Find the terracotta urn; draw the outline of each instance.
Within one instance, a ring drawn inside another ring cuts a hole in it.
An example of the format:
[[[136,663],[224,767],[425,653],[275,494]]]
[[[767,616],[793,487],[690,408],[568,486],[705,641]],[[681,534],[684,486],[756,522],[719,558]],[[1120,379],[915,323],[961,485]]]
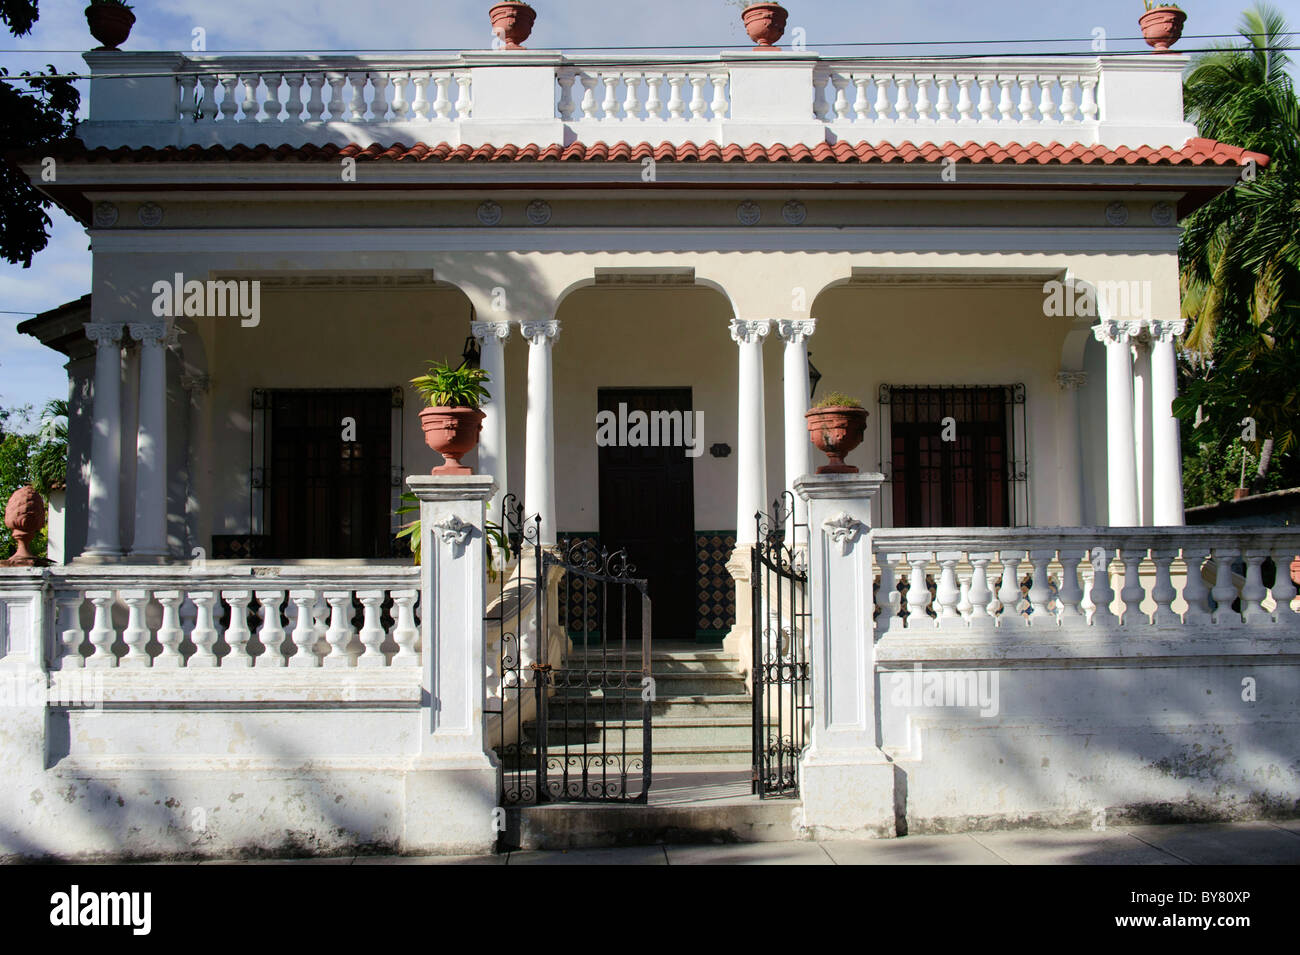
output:
[[[845,463],[844,458],[863,443],[868,412],[861,407],[833,406],[807,411],[806,418],[811,439],[815,447],[827,455],[829,463],[818,468],[817,474],[859,473],[859,468]]]
[[[4,513],[4,524],[11,532],[17,546],[14,555],[4,563],[9,566],[34,566],[45,562],[30,551],[29,545],[45,525],[45,503],[37,491],[30,485],[17,489],[7,503]]]
[[[1181,37],[1187,14],[1181,9],[1166,6],[1154,8],[1148,11],[1138,19],[1145,41],[1158,52],[1167,52],[1173,44]]]
[[[788,18],[788,12],[781,4],[773,2],[759,2],[748,5],[742,12],[742,18],[749,36],[757,45],[755,50],[773,50],[784,34]]]
[[[492,6],[489,12],[494,35],[499,36],[505,41],[505,49],[523,49],[522,43],[529,38],[536,20],[536,10],[521,0],[505,0]]]
[[[1300,556],[1297,556],[1295,560],[1292,562],[1291,566],[1292,580],[1298,585],[1300,585]]]
[[[447,459],[445,464],[432,470],[433,475],[473,475],[472,469],[460,463],[460,459],[478,444],[485,415],[481,410],[472,408],[438,406],[425,409],[419,414],[427,445]]]
[[[136,19],[132,11],[123,6],[104,4],[93,4],[84,9],[91,35],[102,44],[97,50],[117,50],[128,38]]]
[[[1240,501],[1250,496],[1250,492],[1249,488],[1240,487],[1233,489],[1233,501]]]

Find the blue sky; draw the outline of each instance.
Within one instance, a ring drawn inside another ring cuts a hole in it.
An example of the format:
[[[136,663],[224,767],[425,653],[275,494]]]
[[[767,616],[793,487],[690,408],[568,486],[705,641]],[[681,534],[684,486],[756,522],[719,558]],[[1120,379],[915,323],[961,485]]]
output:
[[[316,49],[482,49],[491,45],[486,0],[225,0],[135,0],[137,22],[125,50],[190,50],[193,28],[206,30],[208,52]],[[786,0],[791,28],[803,27],[810,50],[867,55],[953,53],[962,48],[831,48],[826,44],[1072,38],[1077,42],[1054,46],[972,46],[971,52],[1086,50],[1095,28],[1105,29],[1112,50],[1141,47],[1125,37],[1136,37],[1142,0],[1094,0],[1088,3],[1033,3],[1020,0],[916,0],[889,4],[856,0]],[[688,44],[733,48],[748,45],[738,14],[744,0],[532,0],[540,15],[529,48],[542,49]],[[76,298],[90,289],[90,255],[84,229],[56,210],[51,244],[26,270],[0,263],[0,311],[39,312]],[[33,51],[81,51],[93,46],[79,0],[41,0],[41,18],[32,34],[19,41],[0,33],[0,63],[14,73],[52,63],[62,72],[87,70],[78,53],[37,53]],[[0,405],[34,404],[67,394],[63,358],[13,329],[26,316],[0,314]],[[1189,15],[1187,35],[1233,33],[1245,2],[1181,0]],[[1273,4],[1300,28],[1300,0],[1279,0]],[[1182,48],[1209,42],[1184,38]]]

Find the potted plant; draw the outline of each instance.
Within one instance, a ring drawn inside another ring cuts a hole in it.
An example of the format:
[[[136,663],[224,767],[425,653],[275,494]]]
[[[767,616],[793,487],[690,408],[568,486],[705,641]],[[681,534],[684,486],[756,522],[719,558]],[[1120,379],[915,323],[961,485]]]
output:
[[[818,468],[817,474],[858,473],[859,468],[845,463],[844,458],[863,442],[868,413],[857,399],[835,392],[816,404],[805,414],[812,443],[829,458],[829,463]]]
[[[49,563],[31,550],[30,545],[38,536],[46,524],[45,502],[33,486],[27,485],[17,489],[10,498],[4,510],[4,524],[10,531],[16,545],[16,551],[9,559],[1,562],[5,566],[17,566],[22,567],[43,566]]]
[[[1138,19],[1145,41],[1158,52],[1167,52],[1174,43],[1181,37],[1187,14],[1175,4],[1144,0],[1146,12]]]
[[[757,45],[755,50],[772,50],[776,48],[776,44],[783,36],[788,21],[788,12],[779,2],[751,2],[742,10],[742,19],[749,36]]]
[[[489,13],[494,35],[501,37],[505,44],[505,49],[523,49],[522,43],[530,37],[537,15],[535,9],[522,0],[504,0],[491,7]]]
[[[102,44],[97,50],[117,50],[128,38],[136,19],[131,6],[121,0],[89,0],[89,4],[84,11],[92,36]]]
[[[460,459],[477,445],[481,431],[484,414],[479,407],[482,401],[491,397],[485,387],[489,375],[484,370],[466,365],[452,369],[446,362],[429,362],[428,373],[411,380],[421,396],[430,406],[422,411],[420,417],[427,444],[446,459],[446,463],[431,472],[436,475],[470,475],[473,470],[460,464]]]

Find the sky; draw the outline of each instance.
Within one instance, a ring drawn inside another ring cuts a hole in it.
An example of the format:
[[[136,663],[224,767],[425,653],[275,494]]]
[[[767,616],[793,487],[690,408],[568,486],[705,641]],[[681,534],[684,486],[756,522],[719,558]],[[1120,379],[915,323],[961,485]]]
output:
[[[137,21],[124,50],[190,51],[196,27],[205,31],[207,52],[314,50],[469,50],[490,48],[489,0],[254,0],[134,0]],[[888,3],[859,0],[784,0],[790,15],[787,39],[802,28],[809,50],[834,54],[911,55],[1029,51],[1049,53],[1089,48],[1098,28],[1105,31],[1109,51],[1145,49],[1136,38],[1142,0],[1092,0],[1088,3],[1011,0],[921,0]],[[38,408],[51,398],[66,397],[65,357],[14,330],[23,319],[83,295],[90,287],[91,265],[85,229],[55,208],[51,242],[28,269],[0,262],[0,314],[0,327],[0,407],[30,404]],[[539,18],[528,47],[534,50],[687,45],[733,50],[749,46],[739,17],[744,0],[531,0]],[[40,0],[40,19],[31,34],[18,40],[0,32],[0,65],[15,73],[52,64],[62,72],[87,72],[79,53],[95,45],[84,22],[84,0]],[[1180,50],[1217,42],[1192,38],[1199,34],[1233,34],[1246,0],[1181,0],[1189,18]],[[1275,0],[1274,5],[1300,29],[1300,0]],[[956,41],[1000,41],[980,46],[937,46]],[[1008,45],[1006,40],[1066,40],[1069,42]],[[844,43],[917,45],[848,48]],[[87,100],[83,83],[83,115]]]

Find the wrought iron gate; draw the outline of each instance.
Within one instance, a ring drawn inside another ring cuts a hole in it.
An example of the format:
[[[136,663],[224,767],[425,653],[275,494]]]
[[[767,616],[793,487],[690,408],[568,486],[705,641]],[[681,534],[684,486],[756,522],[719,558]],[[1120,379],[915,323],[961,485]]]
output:
[[[514,567],[488,607],[489,676],[489,733],[501,765],[502,806],[566,801],[647,803],[651,783],[652,755],[651,610],[646,580],[631,577],[635,571],[622,551],[611,554],[588,539],[571,540],[555,548],[539,547],[539,518],[524,519],[513,499],[507,500],[504,536],[510,540]],[[588,608],[579,631],[568,630],[559,611],[576,601]],[[641,639],[629,639],[629,614],[639,615]],[[547,582],[558,577],[556,598],[549,595]]]
[[[812,710],[811,702],[807,554],[807,525],[795,523],[793,496],[787,491],[775,503],[773,516],[757,514],[757,531],[751,566],[753,657],[753,756],[752,791],[761,797],[794,797],[799,795],[798,760],[808,740]]]

